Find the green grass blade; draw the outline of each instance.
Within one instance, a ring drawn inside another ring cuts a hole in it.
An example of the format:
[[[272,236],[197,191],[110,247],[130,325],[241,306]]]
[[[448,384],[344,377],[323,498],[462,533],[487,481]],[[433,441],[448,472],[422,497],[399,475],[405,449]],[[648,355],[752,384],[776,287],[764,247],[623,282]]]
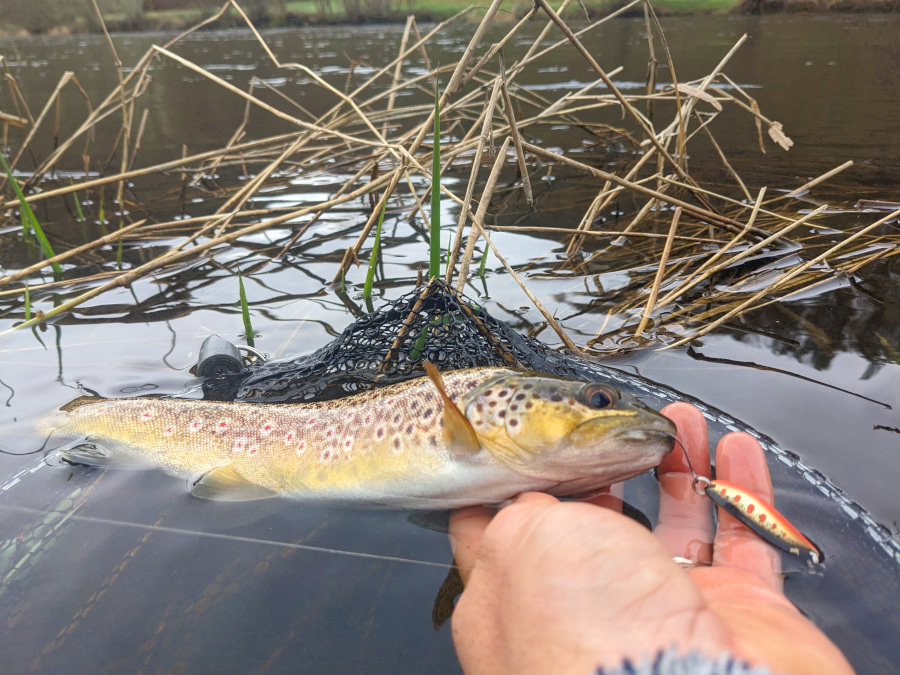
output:
[[[73,192],[74,201],[78,218],[78,223],[85,223],[85,218],[80,201],[78,197],[77,192]]]
[[[24,285],[24,292],[25,314],[25,320],[28,321],[31,319],[32,311],[31,313],[30,293],[27,280]]]
[[[17,182],[12,175],[11,171],[2,154],[0,154],[0,160],[8,178],[10,184],[12,185],[20,204],[23,226],[24,229],[26,223],[37,239],[47,259],[51,259],[56,256],[40,225],[33,211],[28,203]],[[62,270],[58,263],[54,262],[51,265],[55,274],[62,275]],[[25,229],[25,235],[29,231]]]
[[[376,266],[380,248],[380,239],[387,201],[385,198],[376,228],[375,241],[369,263],[363,294],[363,298],[370,298],[374,280]]]
[[[247,342],[250,347],[255,347],[254,340],[254,333],[250,319],[249,310],[244,286],[241,273],[238,270],[240,303],[244,327]]]
[[[430,217],[431,221],[430,234],[430,255],[429,278],[440,277],[440,165],[440,116],[438,86],[436,79],[434,97],[434,125],[431,200],[431,212]]]
[[[480,277],[484,277],[486,269],[486,263],[490,249],[486,245],[485,247],[479,268],[478,274]]]

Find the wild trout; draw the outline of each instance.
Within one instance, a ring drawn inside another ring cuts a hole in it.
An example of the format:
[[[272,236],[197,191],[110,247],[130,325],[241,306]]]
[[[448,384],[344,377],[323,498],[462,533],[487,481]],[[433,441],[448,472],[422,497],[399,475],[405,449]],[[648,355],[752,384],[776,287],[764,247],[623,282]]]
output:
[[[428,363],[429,376],[332,401],[307,404],[268,405],[168,399],[102,399],[70,409],[59,432],[82,437],[59,452],[70,463],[102,467],[158,467],[173,475],[198,478],[191,493],[200,498],[240,501],[282,496],[311,503],[406,509],[441,509],[498,502],[530,489],[565,495],[588,493],[654,468],[673,445],[674,426],[669,420],[610,386],[495,368],[471,369],[440,374]]]

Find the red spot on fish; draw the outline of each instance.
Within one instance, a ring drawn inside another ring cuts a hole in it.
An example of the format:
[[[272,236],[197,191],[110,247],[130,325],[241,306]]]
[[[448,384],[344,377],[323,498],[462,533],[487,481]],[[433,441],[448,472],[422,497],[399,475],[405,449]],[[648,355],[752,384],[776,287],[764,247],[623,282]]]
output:
[[[352,440],[346,440],[344,444],[345,446],[345,447],[349,448],[352,444]]]
[[[387,405],[392,406],[394,403],[394,399],[388,399],[387,404]]]
[[[272,432],[274,428],[272,423],[267,423],[260,429],[260,433],[264,436],[268,435]]]
[[[203,427],[203,423],[202,420],[194,420],[194,421],[190,423],[189,428],[192,432],[198,431]]]
[[[305,451],[305,442],[301,442],[297,445],[296,450],[299,455]]]
[[[733,498],[733,502],[735,503],[739,503],[741,500],[741,496],[742,495],[738,494]]]
[[[308,421],[308,425],[310,426],[314,426],[317,422],[318,421],[314,418],[313,418]]]
[[[295,436],[294,432],[288,432],[285,436],[284,440],[285,444],[289,444],[293,442]]]
[[[164,435],[169,436],[173,434],[174,430],[172,426],[168,426],[163,430]]]
[[[330,451],[327,451],[327,450],[323,453],[322,457],[326,460],[330,459],[331,455]]]
[[[106,410],[107,409],[102,407],[97,409],[97,413],[102,413],[106,411]]]
[[[766,520],[766,514],[761,514],[758,516],[758,520],[760,523],[764,523]]]
[[[777,523],[773,522],[770,526],[771,529],[774,530],[776,529],[777,525]]]
[[[333,430],[328,430],[326,433],[326,437],[330,437],[329,438],[333,436]]]
[[[753,504],[748,504],[747,508],[747,512],[748,514],[752,514],[753,513],[755,509],[755,505]]]
[[[218,430],[222,431],[227,430],[228,424],[226,423],[228,422],[223,420],[223,421],[218,422],[217,427]]]
[[[153,415],[148,411],[149,412],[145,412],[141,415],[141,419],[145,421],[152,419]]]
[[[251,456],[256,454],[258,451],[258,447],[255,446],[250,449],[249,453]]]
[[[246,439],[239,439],[234,442],[233,451],[236,452],[243,452],[246,448]]]
[[[720,493],[723,497],[726,496],[727,492],[725,488],[721,488],[719,491]]]

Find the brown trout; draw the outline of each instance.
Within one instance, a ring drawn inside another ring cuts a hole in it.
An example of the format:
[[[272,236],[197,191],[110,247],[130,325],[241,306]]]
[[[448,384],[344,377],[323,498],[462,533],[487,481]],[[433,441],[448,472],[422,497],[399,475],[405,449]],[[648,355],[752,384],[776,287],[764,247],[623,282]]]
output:
[[[528,489],[562,495],[587,494],[655,467],[673,445],[674,426],[669,420],[613,387],[497,368],[481,368],[440,374],[428,363],[429,376],[332,401],[307,404],[252,404],[170,399],[104,399],[74,407],[67,415],[59,432],[82,437],[58,452],[66,462],[102,467],[159,468],[176,476],[197,477],[191,493],[201,498],[240,501],[280,496],[316,504],[407,509],[442,509],[500,502]]]

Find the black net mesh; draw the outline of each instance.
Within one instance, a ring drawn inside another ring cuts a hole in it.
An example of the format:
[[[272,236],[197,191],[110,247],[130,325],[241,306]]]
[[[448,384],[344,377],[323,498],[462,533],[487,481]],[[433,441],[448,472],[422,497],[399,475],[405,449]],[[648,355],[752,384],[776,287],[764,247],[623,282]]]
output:
[[[250,402],[295,402],[328,399],[418,376],[424,375],[423,361],[434,363],[441,371],[483,366],[505,366],[562,375],[576,375],[563,357],[535,340],[521,336],[504,323],[491,317],[487,311],[439,280],[434,279],[428,284],[357,320],[330,344],[308,355],[268,362],[252,368],[233,383],[235,400]]]

